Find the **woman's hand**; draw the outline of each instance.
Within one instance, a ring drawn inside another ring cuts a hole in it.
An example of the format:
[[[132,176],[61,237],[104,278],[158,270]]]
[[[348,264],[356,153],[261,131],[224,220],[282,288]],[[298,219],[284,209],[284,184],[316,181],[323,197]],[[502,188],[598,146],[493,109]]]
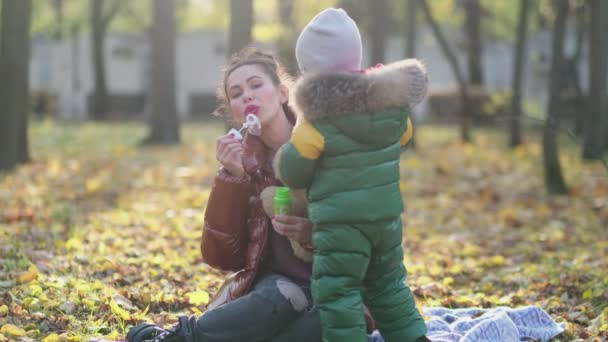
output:
[[[272,224],[275,231],[281,235],[285,236],[301,244],[310,244],[312,237],[312,229],[313,225],[311,221],[306,218],[295,216],[277,215],[272,218]]]
[[[229,173],[234,176],[239,177],[243,176],[245,173],[242,163],[243,146],[240,140],[235,138],[232,134],[221,136],[216,140],[216,158]]]

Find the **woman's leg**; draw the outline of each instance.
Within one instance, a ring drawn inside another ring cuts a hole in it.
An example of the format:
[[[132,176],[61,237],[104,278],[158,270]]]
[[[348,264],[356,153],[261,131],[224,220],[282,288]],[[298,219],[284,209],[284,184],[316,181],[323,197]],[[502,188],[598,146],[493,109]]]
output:
[[[270,274],[261,277],[249,294],[222,306],[204,313],[196,322],[196,340],[203,342],[235,342],[248,341],[253,342],[266,341],[290,324],[306,310],[309,305],[309,301],[301,287],[295,284],[286,277]]]
[[[310,288],[306,287],[302,288],[308,300],[308,306],[291,324],[285,327],[275,336],[269,339],[267,342],[322,342],[322,334],[320,317],[318,309],[312,305],[313,302]]]

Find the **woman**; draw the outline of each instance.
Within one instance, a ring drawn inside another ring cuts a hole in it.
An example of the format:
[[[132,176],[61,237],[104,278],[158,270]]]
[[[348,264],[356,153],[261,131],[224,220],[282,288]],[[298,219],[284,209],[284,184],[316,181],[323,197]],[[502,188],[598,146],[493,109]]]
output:
[[[247,49],[233,57],[224,73],[224,83],[217,92],[223,105],[217,111],[240,127],[249,112],[256,115],[262,126],[260,137],[248,133],[242,141],[230,134],[217,138],[216,156],[221,165],[208,202],[201,248],[204,261],[215,268],[237,272],[220,289],[208,304],[207,310],[201,317],[180,317],[178,325],[168,331],[150,324],[142,324],[132,329],[127,336],[128,341],[141,341],[155,338],[165,341],[252,341],[321,341],[320,315],[313,307],[309,288],[312,269],[311,263],[296,257],[287,238],[296,241],[303,248],[310,249],[312,224],[307,218],[292,216],[269,217],[264,212],[260,195],[264,188],[280,184],[274,176],[272,162],[276,150],[290,138],[295,118],[288,105],[289,90],[280,68],[273,57],[253,49]],[[366,315],[369,331],[373,331],[373,321]]]

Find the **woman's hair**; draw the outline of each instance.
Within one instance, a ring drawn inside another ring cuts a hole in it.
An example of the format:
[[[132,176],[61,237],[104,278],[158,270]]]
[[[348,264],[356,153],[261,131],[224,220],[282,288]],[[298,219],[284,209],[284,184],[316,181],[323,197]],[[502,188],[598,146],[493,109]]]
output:
[[[217,89],[216,93],[219,105],[213,114],[217,116],[232,120],[226,83],[228,78],[234,70],[246,65],[254,65],[259,66],[262,70],[272,81],[275,86],[284,85],[290,87],[292,82],[291,77],[271,54],[265,53],[253,47],[249,47],[243,49],[239,52],[232,55],[229,61],[223,71],[223,80],[221,84]],[[283,109],[288,120],[295,125],[295,114],[289,106],[288,102],[283,104]]]

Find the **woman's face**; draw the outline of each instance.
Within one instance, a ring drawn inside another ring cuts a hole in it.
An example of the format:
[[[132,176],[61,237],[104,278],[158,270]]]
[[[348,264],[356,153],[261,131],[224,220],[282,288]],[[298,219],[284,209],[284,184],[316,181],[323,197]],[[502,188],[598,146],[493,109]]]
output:
[[[226,81],[227,96],[234,120],[240,124],[244,122],[246,115],[250,113],[257,114],[262,126],[266,125],[272,121],[279,115],[285,115],[283,111],[282,104],[286,102],[288,98],[288,90],[286,86],[282,85],[276,86],[271,79],[260,66],[254,64],[252,65],[245,65],[237,68],[229,75]]]

